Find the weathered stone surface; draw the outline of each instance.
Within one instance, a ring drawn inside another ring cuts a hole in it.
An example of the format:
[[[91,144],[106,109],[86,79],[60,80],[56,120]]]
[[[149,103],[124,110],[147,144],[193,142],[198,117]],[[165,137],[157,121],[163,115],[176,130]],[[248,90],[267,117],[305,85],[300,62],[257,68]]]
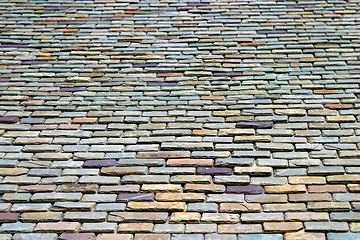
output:
[[[283,238],[281,234],[239,234],[238,236],[238,240],[251,240],[255,239],[260,240],[282,240]]]
[[[154,226],[154,224],[150,223],[120,223],[118,227],[118,232],[130,233],[145,232],[152,232],[152,230]]]
[[[265,232],[270,232],[275,233],[280,232],[297,231],[302,229],[303,227],[303,223],[299,222],[284,222],[280,223],[274,222],[266,222],[263,224]]]
[[[0,228],[0,232],[3,233],[30,233],[35,230],[34,229],[36,225],[35,223],[29,223],[16,222],[12,223],[3,223]]]
[[[151,210],[159,211],[174,210],[185,210],[186,206],[187,205],[183,202],[129,202],[127,206],[129,209],[134,210],[144,210],[142,211]]]
[[[19,121],[19,117],[0,117],[0,123],[17,123]]]
[[[360,233],[354,233],[348,232],[350,233],[327,233],[327,235],[326,235],[328,240],[342,239],[346,239],[353,240],[358,239],[360,237]]]
[[[180,201],[193,202],[204,201],[206,197],[207,196],[203,193],[157,193],[155,198],[159,201],[170,201],[168,202],[175,201],[173,202]]]
[[[174,214],[173,212],[170,218],[170,222],[175,223],[198,223],[200,222],[201,214],[196,212],[175,212]]]
[[[243,213],[241,216],[241,221],[245,223],[255,223],[270,222],[274,221],[281,222],[284,220],[284,217],[282,213]]]
[[[152,222],[159,223],[166,222],[167,216],[168,218],[168,213],[164,212],[112,212],[110,213],[109,214],[108,221],[113,222]],[[176,207],[171,207],[173,208],[168,208],[173,210],[177,210]],[[160,207],[159,210],[161,209],[162,210]]]
[[[254,233],[261,233],[263,232],[262,225],[260,224],[241,224],[237,223],[239,224],[220,224],[218,228],[219,228],[218,231],[221,235],[222,236],[224,234],[246,234],[252,236],[251,234]]]
[[[48,222],[55,221],[60,221],[62,217],[63,214],[59,212],[40,212],[42,213],[36,212],[30,212],[26,213],[22,213],[21,216],[21,220],[25,222],[41,222],[50,221]]]
[[[17,240],[30,240],[35,239],[52,240],[56,240],[58,239],[58,235],[54,233],[17,233],[15,234],[14,234],[12,239]]]
[[[203,213],[202,216],[201,221],[209,223],[236,223],[240,221],[240,217],[238,214],[222,213]]]
[[[10,212],[0,212],[0,222],[2,223],[11,222],[15,222],[19,219],[20,215],[20,213]]]
[[[232,174],[232,170],[231,168],[219,167],[198,167],[197,170],[197,174],[204,175],[230,175]]]
[[[186,184],[184,190],[192,192],[225,192],[225,186],[221,184]],[[217,181],[215,178],[215,182]]]
[[[71,212],[69,211],[64,214],[63,220],[71,221],[88,222],[100,222],[105,220],[107,216],[107,213],[103,212]]]
[[[76,240],[74,239],[83,240],[91,240],[95,239],[95,234],[93,233],[62,233],[59,237],[58,239],[61,240]]]
[[[83,232],[93,232],[97,233],[108,232],[112,233],[116,231],[117,225],[116,223],[102,222],[98,222],[100,223],[83,223],[81,228],[80,231]]]
[[[236,167],[234,168],[234,172],[237,174],[249,175],[254,176],[262,176],[271,175],[272,171],[272,168],[270,167],[261,167],[253,166],[251,167]]]
[[[214,203],[211,203],[202,202],[198,203],[188,203],[187,207],[187,211],[205,212],[216,212],[218,209],[218,204]]]
[[[0,78],[0,239],[37,239],[42,240],[67,239],[181,240],[300,239],[357,239],[360,231],[360,107],[359,0],[277,1],[192,0],[180,1],[102,0],[70,1],[33,1],[18,0],[1,2]]]
[[[308,231],[328,231],[341,232],[345,232],[349,230],[349,227],[347,223],[345,222],[305,222],[305,230]]]
[[[227,192],[231,193],[235,193],[252,194],[261,194],[263,191],[263,187],[261,186],[251,185],[247,185],[249,186],[228,186],[226,190]]]
[[[261,210],[261,205],[256,203],[221,203],[220,206],[220,212],[260,212]]]
[[[116,160],[105,159],[103,160],[89,160],[85,161],[83,167],[104,167],[115,166],[116,164]]]
[[[139,201],[154,201],[154,194],[152,193],[122,193],[117,196],[117,200],[115,201],[122,202]]]
[[[120,239],[129,240],[133,240],[133,235],[131,234],[118,234],[110,233],[107,233],[103,234],[99,234],[96,239],[97,240],[109,240]]]
[[[272,128],[273,126],[273,122],[271,121],[257,121],[253,122],[237,122],[236,125],[237,128]]]
[[[44,223],[38,223],[35,229],[33,229],[37,232],[54,232],[58,233],[67,232],[74,232],[78,231],[81,225],[79,222],[65,222],[61,221],[63,222]]]
[[[302,193],[306,192],[306,186],[304,185],[294,185],[289,184],[285,185],[269,186],[267,186],[265,188],[265,192],[270,193]]]

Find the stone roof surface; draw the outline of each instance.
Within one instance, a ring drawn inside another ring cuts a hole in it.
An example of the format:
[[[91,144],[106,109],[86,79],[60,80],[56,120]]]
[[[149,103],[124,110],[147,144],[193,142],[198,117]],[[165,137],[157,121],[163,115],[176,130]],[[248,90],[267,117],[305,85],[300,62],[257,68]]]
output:
[[[1,0],[0,12],[0,240],[86,240],[299,240],[360,240],[360,0],[255,1],[229,0]]]

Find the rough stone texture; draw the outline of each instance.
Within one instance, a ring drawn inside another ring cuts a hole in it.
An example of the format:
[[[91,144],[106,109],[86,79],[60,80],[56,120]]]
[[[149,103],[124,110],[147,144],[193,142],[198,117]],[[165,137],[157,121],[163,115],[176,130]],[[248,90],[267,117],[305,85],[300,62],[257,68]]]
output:
[[[139,201],[154,201],[154,194],[152,193],[122,193],[118,195],[117,200],[118,202],[122,202]]]
[[[12,212],[5,212],[1,213],[0,211],[0,223],[12,222],[16,222],[19,219],[20,213]]]
[[[4,117],[0,117],[0,123],[17,123],[19,121],[19,117],[10,117],[2,116]]]
[[[59,237],[58,239],[61,240],[76,240],[74,239],[81,240],[91,240],[95,239],[95,234],[93,233],[62,233]]]
[[[105,0],[55,1],[1,0],[0,37],[0,239],[114,239],[135,240],[150,239],[224,240],[265,239],[360,239],[360,57],[359,28],[360,0],[253,1],[247,0],[189,0],[183,1]]]
[[[12,239],[15,240],[32,240],[36,239],[43,240],[51,240],[64,239],[62,238],[58,238],[58,235],[53,233],[15,233]],[[79,240],[81,239],[80,237]]]

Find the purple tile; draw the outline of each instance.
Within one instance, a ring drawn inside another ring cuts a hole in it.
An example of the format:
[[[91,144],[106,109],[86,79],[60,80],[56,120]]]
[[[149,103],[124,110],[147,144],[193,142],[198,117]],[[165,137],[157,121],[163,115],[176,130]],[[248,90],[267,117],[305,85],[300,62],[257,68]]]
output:
[[[23,118],[21,119],[21,123],[30,124],[40,124],[45,122],[45,118],[34,118],[30,117],[28,118]]]
[[[1,47],[6,48],[16,48],[20,47],[18,48],[23,47],[28,47],[28,45],[22,44],[13,44],[9,43],[7,44],[1,44],[0,48]]]
[[[359,98],[360,98],[360,94],[357,94],[356,97]]]
[[[18,218],[19,220],[20,213],[8,212],[0,212],[0,223],[6,223],[13,222],[17,222]]]
[[[310,8],[316,6],[312,4],[295,4],[293,5],[287,5],[287,8]]]
[[[0,78],[0,82],[8,82],[10,79],[11,78]]]
[[[255,95],[255,97],[254,95],[255,99],[269,99],[273,100],[281,98],[280,97],[280,95]]]
[[[58,240],[94,240],[96,235],[93,233],[63,233],[59,236]]]
[[[74,92],[81,91],[85,91],[88,89],[85,87],[63,87],[62,89],[61,87],[59,91],[64,92]]]
[[[27,65],[32,65],[41,64],[45,64],[48,62],[46,61],[22,61],[22,63],[20,64]]]
[[[0,117],[0,123],[17,123],[19,121],[19,117]]]
[[[214,71],[213,76],[242,76],[242,72],[215,72]]]
[[[204,175],[231,175],[233,171],[232,172],[232,168],[220,167],[198,167],[197,170],[197,174]]]
[[[237,128],[271,128],[273,126],[273,122],[271,121],[255,121],[251,122],[237,122],[236,125]]]
[[[78,184],[74,183],[76,184],[63,184],[59,186],[58,187],[57,191],[62,192],[74,192],[91,193],[95,193],[98,189],[98,185],[96,184]]]
[[[134,64],[133,67],[135,67],[136,69],[136,67],[140,68],[147,67],[155,67],[159,64],[155,63],[149,63],[147,64]]]
[[[261,186],[251,185],[247,185],[249,186],[227,186],[226,192],[231,193],[249,194],[261,194],[263,191],[263,187]]]
[[[83,167],[102,167],[115,166],[117,161],[115,160],[86,160],[84,164],[83,163]]]
[[[116,201],[119,202],[140,201],[154,201],[154,197],[155,197],[154,193],[122,193],[120,194],[119,194]]]
[[[147,86],[176,86],[177,84],[177,82],[149,82],[148,81]]]
[[[352,211],[359,212],[360,210],[360,204],[356,202],[354,202],[350,205],[352,205]]]
[[[285,34],[288,32],[285,30],[265,30],[261,31],[257,31],[257,34]]]

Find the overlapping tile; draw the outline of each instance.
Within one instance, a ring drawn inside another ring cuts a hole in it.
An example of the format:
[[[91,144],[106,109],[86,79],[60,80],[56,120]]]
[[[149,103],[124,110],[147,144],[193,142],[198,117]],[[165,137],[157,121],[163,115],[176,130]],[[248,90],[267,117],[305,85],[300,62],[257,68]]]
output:
[[[157,239],[232,240],[251,239],[359,239],[360,181],[359,159],[360,143],[359,19],[360,1],[227,1],[213,0],[181,1],[107,0],[63,1],[2,1],[0,27],[0,239],[124,239],[128,240]]]

